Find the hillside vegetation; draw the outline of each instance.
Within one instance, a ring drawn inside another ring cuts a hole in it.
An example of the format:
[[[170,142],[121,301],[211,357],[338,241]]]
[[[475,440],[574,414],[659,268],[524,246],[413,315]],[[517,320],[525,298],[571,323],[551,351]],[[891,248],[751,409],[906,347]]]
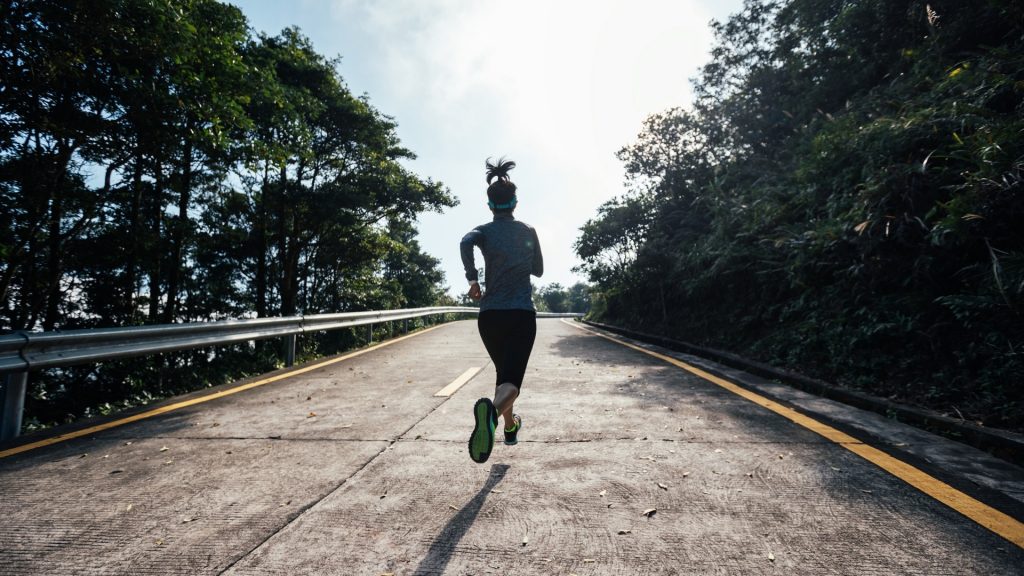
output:
[[[439,261],[421,251],[415,239],[417,215],[456,204],[444,185],[408,172],[402,162],[415,157],[396,137],[396,122],[350,90],[339,73],[338,60],[322,56],[298,30],[290,27],[276,36],[254,35],[239,8],[210,0],[16,0],[1,7],[0,48],[0,331],[70,329],[424,306],[444,298]],[[268,370],[277,364],[279,346],[273,342],[175,354],[33,375],[26,411],[29,427],[59,422]],[[306,354],[325,354],[356,344],[353,334],[335,333],[301,339]]]
[[[593,315],[602,320],[726,349],[878,395],[927,406],[956,417],[1017,430],[1024,428],[1024,51],[1024,4],[1010,1],[748,0],[740,14],[714,26],[717,39],[710,61],[695,78],[695,105],[651,115],[636,140],[620,152],[630,185],[627,194],[605,205],[583,228],[575,247],[596,290]]]

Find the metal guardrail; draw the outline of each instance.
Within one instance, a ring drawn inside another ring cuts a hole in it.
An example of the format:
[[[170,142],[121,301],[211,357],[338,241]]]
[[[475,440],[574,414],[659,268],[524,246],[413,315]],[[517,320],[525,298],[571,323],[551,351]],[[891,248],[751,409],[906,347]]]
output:
[[[476,314],[480,310],[470,307],[430,307],[422,308],[269,318],[116,328],[74,330],[59,332],[20,332],[0,337],[0,374],[8,374],[0,401],[0,441],[17,436],[20,431],[28,371],[107,361],[116,359],[215,346],[272,338],[285,338],[285,366],[293,365],[295,357],[295,339],[299,334],[355,327],[446,314]],[[581,314],[562,314],[538,313],[538,317],[575,317]],[[369,338],[372,342],[372,325]]]

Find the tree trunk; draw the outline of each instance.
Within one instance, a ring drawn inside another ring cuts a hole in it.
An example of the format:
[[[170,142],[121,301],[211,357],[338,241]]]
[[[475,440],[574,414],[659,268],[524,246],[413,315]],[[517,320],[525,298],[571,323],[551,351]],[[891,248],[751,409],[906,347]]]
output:
[[[182,274],[185,234],[189,227],[188,209],[190,201],[192,174],[192,143],[186,141],[183,153],[183,160],[181,168],[181,178],[178,205],[178,216],[173,229],[173,252],[168,274],[167,301],[163,318],[163,323],[172,323],[175,319],[180,280]]]
[[[43,330],[52,331],[56,326],[59,318],[60,302],[62,298],[61,283],[63,268],[63,240],[61,229],[63,218],[63,198],[65,194],[64,187],[67,183],[66,173],[74,148],[69,142],[62,142],[59,147],[59,151],[55,159],[51,183],[52,187],[51,201],[48,228],[48,252],[46,290],[46,308],[43,321]]]
[[[61,241],[61,224],[63,216],[62,194],[56,190],[51,201],[50,216],[48,228],[48,249],[46,289],[47,293],[46,311],[44,316],[43,331],[51,331],[56,327],[59,313],[59,305],[61,297],[60,283],[62,274]]]
[[[154,190],[151,204],[150,223],[151,227],[150,234],[151,242],[149,274],[149,307],[148,318],[151,323],[159,320],[159,309],[162,253],[161,230],[163,206],[163,188],[164,184],[161,161],[154,162]]]
[[[281,303],[281,308],[280,312],[282,316],[293,316],[295,311],[294,288],[294,279],[289,264],[291,260],[290,256],[291,244],[289,240],[289,231],[287,195],[287,175],[286,166],[281,168],[277,225],[279,270],[280,276],[279,283]]]
[[[12,323],[12,328],[16,330],[31,330],[34,326],[32,310],[34,296],[37,292],[36,288],[36,276],[37,268],[35,255],[39,244],[35,235],[29,236],[27,256],[23,263],[20,297],[20,303],[14,308],[18,311],[16,318]]]
[[[267,231],[266,226],[267,212],[266,201],[269,190],[269,178],[265,169],[262,189],[257,202],[256,211],[256,237],[257,247],[256,292],[256,307],[257,317],[266,317],[267,313]]]
[[[124,320],[130,322],[134,316],[135,310],[135,295],[137,287],[136,273],[138,256],[138,247],[141,241],[139,229],[142,195],[143,160],[141,151],[137,151],[133,171],[133,194],[130,209],[129,236],[126,248],[126,257],[124,289]]]

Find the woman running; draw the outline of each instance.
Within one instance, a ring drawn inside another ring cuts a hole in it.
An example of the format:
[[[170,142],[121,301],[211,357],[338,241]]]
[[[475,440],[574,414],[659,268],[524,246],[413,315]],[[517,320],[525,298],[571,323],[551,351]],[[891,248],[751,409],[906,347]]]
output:
[[[484,463],[492,451],[499,413],[504,417],[504,442],[508,445],[516,445],[522,424],[521,417],[513,412],[513,405],[518,396],[536,335],[536,313],[532,298],[530,274],[540,277],[543,273],[543,259],[536,231],[526,223],[514,219],[513,213],[517,204],[516,185],[509,179],[508,172],[517,165],[502,158],[493,164],[487,159],[486,170],[488,204],[493,214],[493,221],[476,227],[462,238],[460,247],[471,299],[481,300],[478,321],[479,332],[497,373],[494,399],[480,398],[473,408],[475,426],[469,441],[469,451],[473,462]],[[479,247],[484,257],[486,293],[481,292],[473,249]]]

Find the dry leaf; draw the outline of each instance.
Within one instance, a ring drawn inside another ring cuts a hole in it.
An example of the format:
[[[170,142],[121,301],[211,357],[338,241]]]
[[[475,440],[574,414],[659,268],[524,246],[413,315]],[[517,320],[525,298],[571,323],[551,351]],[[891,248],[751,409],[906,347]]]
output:
[[[169,465],[169,464],[173,463],[173,460],[168,460],[164,462],[165,465]]]
[[[657,511],[656,507],[650,509],[644,510],[641,514],[641,516],[644,516],[649,518],[653,516]]]
[[[307,416],[307,418],[311,418],[316,417],[316,413],[311,411]]]
[[[126,512],[131,511],[133,507],[133,504],[128,504],[126,508]]]
[[[721,453],[724,451],[721,449],[715,449],[714,452],[717,453]]]
[[[503,492],[502,490],[494,489],[493,490],[492,488],[491,493],[498,494],[502,494]]]
[[[667,491],[668,490],[668,486],[664,484],[659,482],[658,484],[657,482],[658,487],[662,489]]]
[[[161,452],[165,452],[169,450],[169,448],[165,446],[162,446],[159,451]]]
[[[607,492],[606,490],[601,490],[599,493],[599,497],[605,497],[605,496]]]
[[[631,530],[627,529],[622,529],[618,531],[619,536],[620,535],[624,535],[632,533],[631,532]]]
[[[775,557],[773,553],[771,552],[769,552],[767,557],[770,562],[774,562],[775,561]]]
[[[522,541],[521,545],[525,547],[528,543],[528,535],[525,535],[522,540]]]
[[[689,476],[690,474],[690,472],[688,471],[686,471],[682,474],[684,478]]]
[[[586,558],[582,560],[585,563],[594,563],[597,561],[594,559]]]
[[[453,505],[449,505],[449,508],[452,510],[458,510],[458,508],[457,507]]]

